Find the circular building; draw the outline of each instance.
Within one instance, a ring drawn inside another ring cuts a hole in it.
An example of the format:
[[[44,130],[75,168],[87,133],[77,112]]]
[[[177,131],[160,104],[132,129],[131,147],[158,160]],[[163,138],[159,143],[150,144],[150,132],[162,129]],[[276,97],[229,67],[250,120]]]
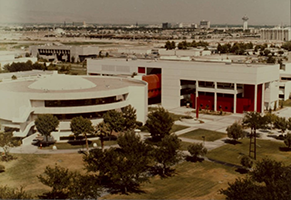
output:
[[[93,121],[99,122],[105,112],[111,110],[120,109],[131,104],[136,110],[137,120],[145,123],[147,112],[147,83],[141,80],[103,76],[71,76],[54,73],[51,75],[47,75],[0,82],[0,94],[2,98],[0,98],[0,118],[1,128],[9,127],[19,129],[14,132],[14,136],[21,137],[27,137],[34,126],[34,121],[39,114],[52,114],[58,117],[60,121],[59,130],[68,130],[70,121],[73,117],[82,116],[90,119]]]

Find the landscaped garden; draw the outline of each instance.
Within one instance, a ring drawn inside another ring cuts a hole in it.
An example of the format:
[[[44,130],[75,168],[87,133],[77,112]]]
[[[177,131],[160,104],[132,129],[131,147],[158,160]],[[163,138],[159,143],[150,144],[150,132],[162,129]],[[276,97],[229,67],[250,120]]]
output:
[[[224,133],[203,129],[197,129],[192,131],[191,131],[181,135],[178,137],[183,137],[191,139],[200,140],[204,140],[205,138],[205,141],[213,141],[226,137],[226,134]]]
[[[247,138],[243,138],[245,139],[239,140],[240,144],[227,144],[218,148],[208,152],[207,157],[211,159],[217,160],[233,164],[240,165],[240,161],[243,155],[249,155],[249,144],[250,140]],[[289,164],[291,164],[291,151],[286,151],[286,146],[283,141],[274,141],[257,139],[257,149],[256,147],[257,153],[257,160],[267,157],[277,161],[281,161],[288,165]]]

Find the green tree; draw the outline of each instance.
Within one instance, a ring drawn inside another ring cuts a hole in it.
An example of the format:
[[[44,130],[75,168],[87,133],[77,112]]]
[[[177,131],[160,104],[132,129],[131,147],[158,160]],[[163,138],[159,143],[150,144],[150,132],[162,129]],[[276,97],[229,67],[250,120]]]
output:
[[[230,126],[228,126],[226,130],[227,132],[228,137],[233,139],[236,142],[239,138],[243,138],[244,134],[243,133],[243,129],[241,124],[237,122],[235,122]]]
[[[282,48],[286,50],[291,51],[291,41],[289,41],[285,42],[282,46]]]
[[[273,129],[274,124],[278,116],[277,116],[274,114],[270,112],[269,112],[265,115],[266,123],[267,125],[268,123],[271,127],[269,128]]]
[[[291,133],[287,133],[286,138],[284,140],[285,145],[289,148],[291,147]]]
[[[46,192],[44,196],[48,198],[57,199],[63,199],[68,198],[68,188],[71,182],[71,180],[74,175],[75,174],[69,171],[69,170],[59,166],[56,164],[53,168],[49,166],[46,167],[44,173],[42,174],[37,176],[37,177],[41,183],[52,188],[51,192],[47,193]]]
[[[102,122],[98,124],[95,128],[96,133],[100,138],[102,152],[104,149],[104,137],[110,135],[110,129],[108,124],[104,122]]]
[[[181,154],[179,150],[181,143],[180,145],[180,141],[176,135],[166,135],[162,140],[159,146],[153,150],[154,152],[154,157],[157,164],[161,165],[161,170],[160,174],[163,176],[167,175],[169,174],[171,170],[171,166],[175,165],[177,163],[181,160]]]
[[[290,199],[291,191],[290,180],[291,182],[291,166],[285,166],[280,162],[275,161],[265,158],[257,163],[255,169],[251,172],[249,177],[242,179],[238,179],[233,183],[229,183],[229,188],[220,190],[222,194],[226,195],[226,199],[274,199],[278,200],[283,199]]]
[[[124,120],[121,112],[119,112],[115,110],[111,110],[107,112],[103,115],[104,124],[105,123],[109,124],[110,134],[111,135],[113,131],[118,132],[125,130],[123,128]]]
[[[31,199],[33,198],[32,195],[31,195],[24,191],[22,187],[18,188],[12,188],[5,186],[0,186],[0,199]]]
[[[35,121],[35,125],[38,131],[41,135],[45,136],[46,140],[46,142],[48,142],[48,138],[53,130],[54,132],[55,130],[59,124],[59,122],[58,118],[50,114],[44,114],[42,115],[38,115],[37,119]]]
[[[165,136],[170,134],[170,131],[174,123],[174,121],[168,111],[161,107],[160,107],[155,111],[154,111],[149,114],[148,113],[148,118],[145,125],[151,134],[153,140],[160,140],[165,137]]]
[[[130,105],[127,106],[123,108],[122,109],[123,125],[123,130],[132,130],[136,128],[136,121],[137,123],[136,118],[137,120],[136,114],[136,110]]]
[[[78,173],[75,173],[74,176],[72,176],[71,184],[69,184],[68,191],[68,198],[73,199],[98,199],[102,190],[101,186],[99,186],[98,181],[99,181],[97,176],[91,175],[82,175]]]
[[[207,154],[207,147],[206,149],[202,143],[195,143],[190,145],[189,144],[188,148],[187,148],[192,157],[193,162],[194,161],[197,161],[199,156],[203,156]]]
[[[9,154],[11,147],[13,147],[21,145],[21,143],[20,141],[13,138],[13,134],[12,132],[8,132],[4,131],[6,132],[0,132],[0,147],[3,149],[4,155],[1,155],[2,161],[8,161],[14,158],[13,157],[10,153]]]
[[[88,119],[81,116],[80,116],[72,119],[70,125],[71,130],[74,134],[76,138],[79,135],[83,135],[85,137],[87,153],[89,153],[89,148],[88,143],[87,134],[91,134],[93,131],[92,122]]]
[[[246,155],[242,157],[241,160],[241,165],[244,167],[248,169],[252,167],[253,163],[253,161],[248,157],[250,156],[246,156]]]
[[[283,117],[277,117],[274,123],[274,127],[281,130],[283,134],[286,130],[287,130],[289,122]]]
[[[244,116],[243,121],[243,125],[248,127],[251,128],[250,139],[250,143],[249,154],[250,157],[251,153],[251,146],[252,142],[251,141],[253,137],[254,139],[254,158],[256,161],[256,136],[257,138],[256,130],[260,128],[264,128],[266,126],[266,122],[267,122],[266,118],[261,116],[261,114],[257,112],[249,112]]]

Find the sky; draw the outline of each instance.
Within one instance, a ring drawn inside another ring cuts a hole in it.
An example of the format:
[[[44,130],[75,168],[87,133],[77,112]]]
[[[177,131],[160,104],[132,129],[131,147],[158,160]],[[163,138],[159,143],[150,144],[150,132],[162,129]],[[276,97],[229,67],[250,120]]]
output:
[[[140,24],[148,23],[153,24],[166,22],[187,24],[192,23],[198,23],[202,20],[208,20],[213,24],[242,24],[242,17],[246,15],[249,19],[248,23],[251,25],[290,25],[290,0],[0,0],[0,23],[62,23],[66,20],[66,23],[79,22],[106,24],[134,24],[137,22]]]

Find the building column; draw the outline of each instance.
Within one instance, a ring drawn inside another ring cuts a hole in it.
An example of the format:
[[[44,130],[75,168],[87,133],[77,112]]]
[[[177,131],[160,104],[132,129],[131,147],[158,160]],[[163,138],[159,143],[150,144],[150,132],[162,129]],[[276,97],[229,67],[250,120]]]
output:
[[[254,111],[257,112],[257,89],[258,85],[256,83],[255,85],[254,98]]]
[[[264,113],[264,99],[265,87],[265,83],[263,83],[262,86],[262,90],[261,103],[261,113]]]
[[[196,89],[195,98],[196,98],[195,101],[195,109],[199,108],[198,107],[197,97],[199,96],[199,90],[198,92],[199,88],[198,90],[199,86],[199,83],[197,79],[195,85]]]
[[[233,113],[237,113],[236,112],[237,108],[236,110],[237,106],[237,83],[234,83],[234,106]]]
[[[214,110],[216,113],[217,109],[217,82],[214,82],[215,86],[214,99]]]

